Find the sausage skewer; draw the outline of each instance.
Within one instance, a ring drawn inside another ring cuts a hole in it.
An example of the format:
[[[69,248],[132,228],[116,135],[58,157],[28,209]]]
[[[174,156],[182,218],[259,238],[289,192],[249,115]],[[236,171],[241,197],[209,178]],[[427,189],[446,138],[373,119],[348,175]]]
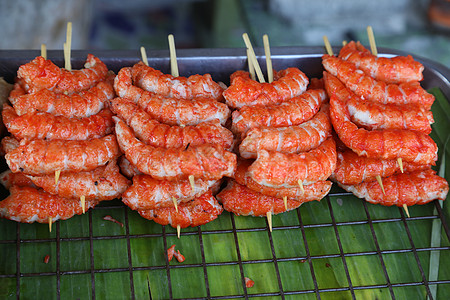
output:
[[[326,50],[329,56],[334,56],[334,54],[332,50],[332,48],[327,37],[328,36],[324,36],[323,38]],[[376,174],[376,179],[380,186],[383,193],[384,193],[384,189],[383,184],[381,178],[381,176],[377,175]],[[348,43],[344,42],[343,43],[344,46]],[[369,38],[370,40],[370,37]],[[375,48],[376,50],[376,47]]]
[[[350,61],[358,66],[359,63],[364,64],[365,69],[363,71],[371,76],[375,76],[371,74],[378,74],[375,78],[386,76],[388,78],[387,82],[395,84],[398,83],[402,84],[404,82],[417,81],[413,79],[409,80],[404,80],[401,78],[406,78],[405,76],[410,74],[409,70],[410,69],[416,70],[413,75],[418,76],[415,73],[421,73],[420,65],[415,64],[408,69],[408,72],[402,72],[399,78],[396,74],[395,69],[398,72],[399,67],[394,65],[396,61],[401,65],[411,61],[413,59],[409,57],[403,60],[396,60],[395,62],[388,59],[383,60],[384,63],[378,61],[375,41],[372,29],[369,25],[367,29],[372,51],[371,52],[367,50],[359,44],[351,43],[349,47],[345,48],[346,52],[342,58],[341,54],[345,53],[342,50],[339,56],[341,59]],[[384,197],[387,197],[388,191],[383,186],[381,176],[379,173],[375,178],[382,189],[378,189]],[[403,156],[397,156],[397,158],[393,157],[397,160],[397,167],[403,174],[403,162],[402,160]],[[408,217],[410,217],[406,202],[399,205],[403,207]],[[396,81],[398,77],[399,82],[389,80],[392,76]],[[379,72],[377,73],[377,68],[380,68]],[[389,181],[386,177],[386,182],[390,182]],[[329,66],[325,64],[326,69]],[[352,61],[351,59],[355,60],[357,61]],[[336,90],[332,91],[336,93]],[[425,132],[426,135],[429,132]]]
[[[71,45],[72,27],[72,23],[68,21],[67,25],[66,36],[66,41],[63,45],[64,56],[65,62],[65,68],[66,70],[71,71],[72,70],[71,65],[70,54],[71,56]],[[57,186],[60,175],[61,170],[56,170],[55,173],[55,186],[56,184]],[[51,227],[51,220],[49,220],[49,223]],[[82,205],[84,208],[84,204],[82,200]],[[51,232],[51,228],[50,226],[50,230]]]
[[[371,49],[373,55],[376,56],[378,55],[377,49],[374,37],[373,30],[371,26],[368,26],[367,29],[368,36]],[[382,190],[383,194],[385,194],[385,190],[383,185],[381,176],[380,175],[376,175],[376,179]],[[400,163],[401,162],[401,158],[398,159]],[[398,164],[402,167],[401,163]],[[403,171],[401,167],[402,172],[403,174]],[[408,211],[407,209],[406,207],[406,211]]]
[[[250,41],[246,32],[242,36],[247,49],[248,58],[249,62],[249,71],[252,69],[256,71],[260,83],[264,83],[265,81],[264,77],[261,71],[261,69],[256,58],[256,56]],[[272,63],[270,55],[270,51],[269,40],[266,33],[263,37],[263,41],[266,59],[267,70],[268,82],[271,83],[273,82],[273,74]],[[272,212],[268,211],[266,215],[269,227],[270,232],[272,232]],[[287,201],[286,197],[283,197],[284,204],[287,209]]]
[[[373,55],[378,56],[378,54],[375,40],[373,30],[371,26],[367,26],[367,32],[370,44],[371,50]],[[384,187],[382,183],[382,180],[380,175],[376,175],[376,179],[380,185],[383,193],[383,195],[385,195],[385,191]],[[403,172],[403,166],[402,159],[398,157],[397,161],[401,171],[402,174]],[[408,217],[410,217],[408,207],[406,203],[402,205]]]
[[[70,60],[71,52],[71,47],[72,27],[72,23],[68,21],[67,25],[66,34],[66,41],[63,45],[64,56],[65,62],[65,69],[69,71],[71,71],[72,70],[71,65],[71,58]],[[55,173],[55,186],[57,185],[60,175],[61,170],[56,170]],[[82,209],[83,207],[83,215],[85,211],[85,200],[84,198],[80,198]],[[49,220],[50,231],[51,233],[51,216]]]
[[[268,36],[266,33],[263,37],[264,48],[266,57],[267,72],[268,76],[268,81],[269,83],[273,82],[273,74],[272,63],[270,55],[270,49]],[[272,231],[271,213],[269,212],[268,211],[267,215],[269,226],[270,231]],[[286,209],[287,211],[287,197],[285,196],[284,195],[283,200]]]
[[[174,37],[171,33],[168,36],[169,49],[170,55],[171,75],[175,77],[179,76],[178,64],[177,63],[175,46]],[[192,190],[194,190],[195,186],[194,185],[194,176],[189,174],[188,178],[191,185]],[[181,228],[179,224],[177,224],[177,236],[179,240],[180,236]],[[176,212],[177,214],[178,212],[178,207],[175,203],[177,202],[175,201],[174,201]]]
[[[178,77],[178,70],[176,60],[175,52],[174,45],[174,39],[172,34],[171,33],[168,37],[169,43],[171,62],[172,77],[173,76]],[[146,48],[142,47],[140,48],[141,52],[141,55],[143,63],[147,66],[148,66],[148,61],[145,49]],[[178,212],[178,208],[177,201],[174,196],[172,199],[176,212],[177,214]],[[180,225],[177,225],[177,237],[180,238],[180,233],[181,229]],[[194,190],[194,186],[191,182],[192,190]],[[175,57],[174,61],[173,57]]]

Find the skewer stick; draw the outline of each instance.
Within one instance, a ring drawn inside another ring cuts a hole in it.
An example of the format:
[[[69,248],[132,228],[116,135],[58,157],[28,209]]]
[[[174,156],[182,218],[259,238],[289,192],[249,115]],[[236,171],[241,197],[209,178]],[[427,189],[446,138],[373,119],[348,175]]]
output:
[[[286,212],[288,208],[287,205],[287,196],[283,196],[283,200],[285,208]]]
[[[368,26],[367,28],[367,32],[371,49],[372,54],[376,56],[377,56],[377,49],[374,36],[373,30],[371,26]]]
[[[148,60],[145,48],[142,45],[140,48],[141,56],[143,62],[147,67],[148,65]]]
[[[345,47],[348,42],[345,40],[343,40],[342,43],[343,47],[344,45]]]
[[[61,171],[62,170],[56,170],[55,173],[55,185],[59,184],[58,183]]]
[[[327,53],[328,55],[333,56],[334,54],[331,46],[327,36],[325,35],[324,34],[323,39]]]
[[[72,28],[72,22],[68,22],[67,25],[66,39],[66,43],[64,45],[64,51],[65,65],[65,69],[69,70],[70,71],[72,70],[71,63],[71,48]]]
[[[45,59],[47,59],[47,51],[46,44],[41,44],[41,56]]]
[[[177,238],[180,239],[181,228],[180,225],[177,225]]]
[[[267,219],[269,227],[270,232],[272,232],[272,214],[271,212],[267,212]]]
[[[195,190],[195,180],[193,175],[189,175],[188,179],[189,179],[190,184],[193,191]]]
[[[172,76],[177,77],[179,76],[179,74],[176,56],[175,45],[174,40],[174,36],[171,34],[169,34],[168,38],[170,54],[171,68],[171,72]]]
[[[273,82],[273,71],[271,57],[269,41],[267,33],[263,35],[264,51],[265,49],[266,62],[268,78],[268,81],[269,83]]]
[[[255,53],[250,41],[247,33],[244,33],[242,36],[246,45],[246,46],[248,49],[250,54],[250,58],[255,69],[257,75],[260,82],[264,84],[265,80],[260,67],[257,61]]]
[[[255,69],[254,69],[252,61],[250,57],[250,52],[248,48],[247,50],[248,66],[250,75],[252,80],[256,80]]]
[[[401,173],[404,173],[403,165],[402,160],[402,158],[398,158],[397,161],[398,164],[400,169]]]
[[[49,232],[53,231],[52,230],[52,217],[48,217],[49,227]]]
[[[300,178],[298,181],[298,184],[300,188],[303,193],[305,192],[304,189],[303,183],[302,182]]]
[[[410,218],[409,209],[408,211],[408,206],[405,204],[403,204],[403,207],[405,211],[408,218]]]
[[[82,208],[83,215],[85,212],[85,196],[83,195],[81,197],[80,195],[80,199]]]
[[[381,177],[382,176],[378,175],[377,174],[376,179],[380,186],[384,195],[385,195],[385,192]]]
[[[67,67],[68,69],[67,60],[68,62],[68,57],[67,44],[68,43],[64,42],[63,47],[64,59],[65,63],[65,67],[68,71]]]
[[[172,200],[177,213],[178,213],[178,208],[177,201],[174,196],[173,198],[172,196]]]

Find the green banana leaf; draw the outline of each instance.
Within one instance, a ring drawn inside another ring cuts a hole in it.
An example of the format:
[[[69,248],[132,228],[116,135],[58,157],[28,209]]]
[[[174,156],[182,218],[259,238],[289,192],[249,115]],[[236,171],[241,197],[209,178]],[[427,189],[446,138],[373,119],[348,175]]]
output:
[[[106,202],[85,214],[53,225],[51,233],[46,224],[20,224],[7,220],[0,220],[0,299],[17,299],[17,292],[22,299],[99,299],[151,299],[212,298],[229,299],[256,296],[260,299],[341,299],[427,299],[427,289],[423,281],[428,280],[430,265],[430,250],[433,223],[436,219],[434,203],[409,208],[410,218],[400,208],[372,205],[345,193],[334,185],[329,198],[304,204],[297,210],[273,216],[273,232],[269,232],[266,218],[238,217],[225,212],[216,220],[199,228],[183,229],[179,240],[175,229],[146,220],[124,206],[117,200]],[[449,160],[450,147],[442,147],[449,136],[450,105],[439,89],[431,89],[437,100],[433,107],[435,122],[431,135],[439,147],[439,157]],[[450,293],[450,243],[444,230],[440,230],[439,260],[430,267],[437,272],[436,299],[445,299]],[[187,259],[182,263],[174,260],[167,262],[166,249],[174,244]],[[450,218],[449,205],[444,201],[443,211],[446,221]],[[254,280],[254,287],[244,287],[244,276]],[[125,226],[102,219],[105,215],[110,215]],[[445,164],[446,178],[450,180],[450,164]]]

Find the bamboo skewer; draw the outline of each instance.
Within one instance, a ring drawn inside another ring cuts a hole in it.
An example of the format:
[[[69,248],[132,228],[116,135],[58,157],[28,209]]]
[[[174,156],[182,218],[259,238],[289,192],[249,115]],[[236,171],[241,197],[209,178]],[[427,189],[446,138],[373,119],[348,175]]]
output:
[[[298,181],[298,184],[300,188],[303,193],[305,192],[303,184],[300,178]]]
[[[287,203],[287,196],[283,196],[283,200],[285,208],[286,212],[288,208]]]
[[[374,36],[373,30],[371,26],[368,26],[367,28],[367,32],[371,49],[372,54],[376,56],[378,55],[377,49]]]
[[[188,178],[193,192],[195,189],[195,179],[193,175],[189,175]]]
[[[257,61],[256,56],[250,41],[246,32],[242,36],[244,40],[244,42],[248,50],[249,50],[250,58],[254,67],[260,83],[264,83],[266,81],[265,80],[260,67]]]
[[[83,195],[81,197],[80,195],[80,199],[82,208],[83,215],[85,212],[85,196]]]
[[[68,21],[67,26],[66,38],[66,42],[64,45],[64,51],[65,65],[65,69],[69,70],[70,71],[72,70],[71,63],[71,48],[72,28],[72,23]]]
[[[382,182],[381,177],[382,176],[378,175],[377,174],[376,179],[381,188],[384,195],[385,195],[385,190]]]
[[[250,76],[252,80],[256,80],[255,69],[254,69],[252,61],[250,57],[251,56],[250,53],[249,49],[247,49],[247,55],[248,65]]]
[[[378,183],[381,187],[383,194],[386,195],[385,192],[384,187],[382,181],[382,179],[380,175],[378,175],[377,174],[376,179]]]
[[[47,51],[46,44],[41,44],[41,56],[45,59],[47,59]]]
[[[408,211],[408,206],[405,204],[403,204],[403,209],[404,209],[406,214],[408,218],[410,218],[409,209]]]
[[[404,173],[403,165],[402,160],[403,159],[399,158],[398,157],[397,162],[398,163],[401,173]]]
[[[174,40],[174,36],[171,34],[169,34],[168,38],[170,54],[171,68],[171,72],[172,76],[177,77],[179,76],[178,66],[177,63],[175,47]]]
[[[403,164],[402,160],[403,159],[399,158],[398,157],[397,162],[398,163],[401,173],[404,173]],[[403,207],[409,219],[410,216],[408,208],[409,207],[405,204],[403,204]]]
[[[177,238],[180,239],[181,229],[180,225],[177,225],[176,230],[177,228]]]
[[[143,62],[147,67],[148,65],[148,60],[145,48],[141,46],[140,48],[141,56]]]
[[[55,185],[59,184],[58,183],[61,171],[62,170],[56,170],[55,173]]]
[[[178,213],[178,206],[177,201],[174,196],[173,198],[172,196],[172,200],[177,213]]]
[[[53,231],[52,230],[52,217],[48,217],[49,225],[49,232]]]
[[[272,212],[267,212],[267,219],[269,227],[270,232],[272,232]]]
[[[271,56],[270,49],[269,41],[268,36],[266,33],[264,36],[263,34],[263,41],[266,59],[267,74],[268,78],[268,82],[271,83],[273,82],[273,72]]]
[[[325,36],[324,34],[323,39],[327,53],[328,55],[333,56],[334,54],[332,48],[328,39],[326,35]]]

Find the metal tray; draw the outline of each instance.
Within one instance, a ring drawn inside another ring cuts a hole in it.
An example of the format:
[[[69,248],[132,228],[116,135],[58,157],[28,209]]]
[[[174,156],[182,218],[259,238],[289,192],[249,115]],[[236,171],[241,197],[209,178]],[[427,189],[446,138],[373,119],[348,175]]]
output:
[[[443,208],[436,202],[410,208],[411,218],[406,218],[402,209],[369,204],[334,186],[330,194],[320,202],[306,203],[299,209],[273,217],[273,233],[269,232],[265,218],[240,217],[225,212],[215,221],[200,227],[182,230],[181,240],[177,240],[175,230],[145,220],[117,200],[105,202],[84,215],[56,223],[51,234],[46,224],[22,224],[0,219],[0,298],[91,299],[147,299],[228,299],[257,297],[267,299],[355,299],[359,298],[410,299],[438,298],[450,294],[450,232],[448,226],[449,208],[445,204]],[[247,68],[245,49],[182,49],[177,51],[180,76],[208,73],[217,81],[229,82],[229,75],[236,70]],[[297,66],[310,77],[322,77],[321,57],[324,47],[275,47],[271,49],[274,69]],[[76,51],[71,52],[73,68],[81,68],[88,52],[96,55],[116,72],[122,67],[132,65],[140,60],[139,51]],[[414,57],[425,65],[423,87],[427,89],[438,88],[450,100],[450,70],[438,63],[418,57]],[[16,51],[0,50],[0,75],[11,83],[19,66],[38,56],[40,51]],[[150,65],[166,73],[170,72],[168,51],[150,49],[147,53]],[[188,257],[185,263],[168,262],[163,254],[172,243]],[[428,275],[429,258],[433,252],[441,254],[439,277],[430,281]],[[443,227],[440,245],[431,247],[429,234],[432,224],[440,221]],[[444,106],[437,107],[440,126],[449,126],[446,116],[450,111]],[[48,57],[62,67],[63,63],[63,51],[48,51]],[[124,227],[114,226],[100,218],[108,213],[124,223]],[[263,71],[265,67],[264,50],[256,47],[255,51]],[[402,52],[380,48],[380,55],[406,55]],[[246,288],[244,280],[247,276],[255,280],[255,287]],[[441,147],[445,138],[436,133],[433,137]],[[52,257],[47,265],[42,262],[45,253]],[[2,200],[7,194],[4,189],[1,193]],[[347,213],[356,209],[357,215]],[[406,260],[407,264],[397,264]],[[437,295],[432,291],[437,287]]]
[[[177,59],[180,75],[185,76],[196,74],[210,73],[216,81],[229,82],[229,75],[238,69],[247,69],[247,60],[245,50],[236,48],[220,48],[216,49],[177,49]],[[323,69],[321,63],[321,59],[325,47],[274,47],[270,49],[274,69],[280,69],[292,66],[297,66],[310,77],[321,77]],[[131,66],[140,60],[140,51],[122,50],[100,51],[72,50],[72,68],[81,68],[88,53],[92,53],[104,61],[110,69],[116,72],[122,67]],[[440,87],[446,96],[450,99],[450,70],[439,63],[420,57],[413,57],[425,65],[423,88]],[[0,74],[11,83],[19,66],[35,58],[40,52],[36,50],[0,50]],[[147,50],[149,65],[166,73],[170,73],[170,66],[169,51],[161,50]],[[64,65],[63,52],[58,50],[49,50],[47,56],[60,66]],[[378,49],[381,56],[408,55],[403,52],[385,48]],[[265,67],[265,57],[263,48],[255,48],[255,53],[263,71]],[[336,54],[340,49],[334,46],[333,50]]]

